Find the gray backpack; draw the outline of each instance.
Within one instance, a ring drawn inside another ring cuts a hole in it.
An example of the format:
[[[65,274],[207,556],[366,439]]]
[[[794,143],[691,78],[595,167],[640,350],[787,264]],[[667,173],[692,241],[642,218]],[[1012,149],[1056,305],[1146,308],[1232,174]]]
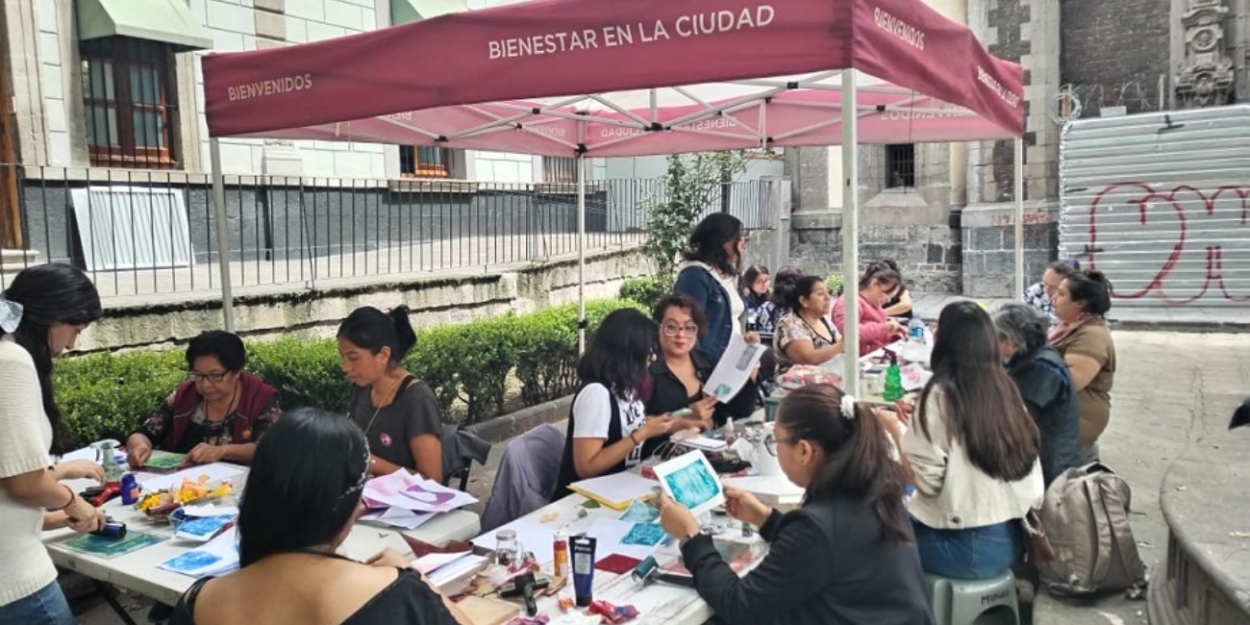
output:
[[[1056,479],[1047,490],[1040,514],[1041,524],[1055,552],[1053,560],[1038,565],[1041,580],[1054,594],[1081,595],[1113,590],[1139,591],[1146,584],[1146,569],[1140,558],[1129,520],[1131,489],[1125,480],[1100,463],[1095,463],[1082,467],[1069,469]]]

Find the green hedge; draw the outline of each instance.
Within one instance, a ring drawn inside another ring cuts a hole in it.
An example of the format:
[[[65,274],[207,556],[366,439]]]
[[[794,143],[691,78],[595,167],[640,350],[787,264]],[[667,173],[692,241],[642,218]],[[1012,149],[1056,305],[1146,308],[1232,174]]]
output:
[[[428,383],[437,395],[445,418],[451,420],[453,404],[461,423],[477,423],[503,412],[512,375],[520,385],[520,403],[530,406],[567,395],[576,387],[577,305],[570,304],[521,315],[512,314],[460,324],[432,327],[419,331],[417,345],[405,361],[408,369]],[[72,357],[58,361],[55,368],[56,395],[75,446],[108,437],[123,438],[184,380],[183,349]],[[284,338],[278,340],[249,342],[247,369],[280,389],[284,407],[315,406],[346,414],[351,387],[342,373],[336,340]],[[611,311],[624,307],[643,308],[633,301],[607,300],[587,303],[587,320],[592,329]]]
[[[627,279],[623,282],[619,292],[620,299],[634,302],[649,312],[661,298],[671,293],[673,288],[673,282],[671,278],[648,276]]]

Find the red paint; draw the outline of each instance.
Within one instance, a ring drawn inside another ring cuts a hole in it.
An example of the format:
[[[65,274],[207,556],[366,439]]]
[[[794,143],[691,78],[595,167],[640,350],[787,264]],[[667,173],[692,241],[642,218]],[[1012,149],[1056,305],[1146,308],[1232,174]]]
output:
[[[1133,292],[1121,293],[1112,288],[1112,295],[1119,299],[1138,299],[1153,296],[1170,305],[1187,305],[1204,297],[1214,282],[1218,282],[1218,287],[1224,299],[1234,302],[1250,302],[1250,295],[1242,296],[1230,294],[1223,279],[1223,247],[1218,244],[1205,246],[1205,278],[1200,290],[1195,295],[1182,298],[1169,297],[1165,289],[1167,279],[1187,251],[1198,252],[1185,249],[1190,237],[1189,220],[1215,216],[1216,202],[1222,198],[1227,201],[1240,202],[1239,225],[1246,226],[1250,216],[1250,188],[1234,185],[1221,186],[1208,193],[1189,185],[1178,185],[1169,190],[1158,190],[1146,183],[1133,182],[1109,185],[1099,192],[1090,206],[1090,241],[1085,261],[1088,267],[1097,268],[1098,253],[1112,250],[1100,250],[1098,244],[1098,224],[1099,208],[1108,212],[1115,209],[1106,197],[1113,192],[1141,192],[1125,202],[1137,210],[1140,224],[1146,226],[1149,220],[1148,210],[1152,204],[1168,203],[1176,215],[1177,238],[1167,257],[1157,269],[1153,278],[1142,288]],[[1197,215],[1186,215],[1186,209],[1181,203],[1187,200],[1202,200],[1203,211]],[[1116,275],[1108,275],[1112,282],[1116,283]]]
[[[1023,214],[1022,221],[1024,225],[1029,225],[1050,224],[1051,220],[1048,214],[1043,212],[1032,212]],[[1006,214],[996,214],[991,217],[991,226],[1009,226],[1014,225],[1013,214],[1008,213]]]

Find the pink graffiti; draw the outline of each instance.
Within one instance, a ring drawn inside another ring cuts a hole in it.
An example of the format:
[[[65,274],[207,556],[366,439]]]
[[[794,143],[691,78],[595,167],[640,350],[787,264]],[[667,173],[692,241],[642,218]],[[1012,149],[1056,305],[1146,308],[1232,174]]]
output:
[[[1130,258],[1132,264],[1146,263],[1146,270],[1119,271],[1110,265],[1104,269],[1114,285],[1113,295],[1121,300],[1155,297],[1171,305],[1187,305],[1205,297],[1215,284],[1225,301],[1250,302],[1250,286],[1239,287],[1247,293],[1231,293],[1224,275],[1224,247],[1235,248],[1234,258],[1250,259],[1250,231],[1229,231],[1232,224],[1245,227],[1250,216],[1250,187],[1224,186],[1206,191],[1184,184],[1165,190],[1158,190],[1149,184],[1133,182],[1109,185],[1097,193],[1089,209],[1089,245],[1085,253],[1087,266],[1096,268],[1101,254],[1105,264],[1112,258]],[[1111,219],[1113,212],[1126,210],[1137,211],[1137,228],[1129,232],[1123,232],[1134,220]],[[1108,230],[1114,222],[1119,236],[1099,233],[1100,221]],[[1149,276],[1144,281],[1131,275],[1143,273]]]

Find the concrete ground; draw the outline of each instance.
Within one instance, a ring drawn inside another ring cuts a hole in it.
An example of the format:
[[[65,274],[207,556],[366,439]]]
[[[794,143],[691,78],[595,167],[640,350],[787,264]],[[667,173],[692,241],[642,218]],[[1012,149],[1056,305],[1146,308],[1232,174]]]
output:
[[[1119,366],[1113,398],[1112,421],[1100,444],[1105,462],[1129,481],[1134,492],[1133,528],[1141,554],[1152,573],[1165,559],[1167,533],[1158,505],[1161,481],[1169,466],[1188,445],[1201,444],[1193,425],[1198,415],[1211,415],[1214,423],[1224,420],[1242,396],[1250,391],[1242,381],[1250,378],[1250,361],[1240,356],[1250,352],[1250,334],[1227,334],[1138,331],[1116,331],[1115,336]],[[1128,600],[1118,593],[1092,600],[1074,602],[1041,595],[1035,605],[1033,622],[1039,625],[1146,625],[1145,602]],[[469,491],[484,501],[488,495],[504,444],[494,446],[488,467],[474,467]],[[106,606],[94,599],[78,603],[83,625],[111,625],[119,622]],[[126,604],[135,608],[137,620],[142,624],[147,602],[127,598]]]

